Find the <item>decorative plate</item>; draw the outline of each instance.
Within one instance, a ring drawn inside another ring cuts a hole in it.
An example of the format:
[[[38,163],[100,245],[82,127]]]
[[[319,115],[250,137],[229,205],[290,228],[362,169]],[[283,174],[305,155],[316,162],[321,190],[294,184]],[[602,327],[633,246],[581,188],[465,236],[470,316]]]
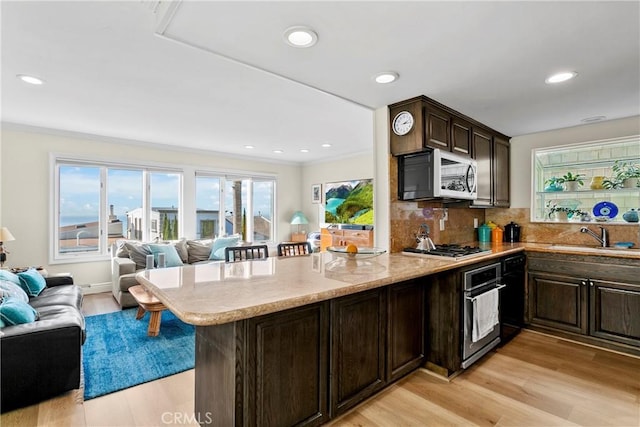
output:
[[[612,202],[603,201],[596,204],[593,208],[593,212],[596,217],[608,217],[610,220],[616,217],[618,213],[618,207]]]
[[[358,252],[354,254],[346,252],[346,247],[336,247],[332,246],[327,248],[327,252],[328,251],[342,257],[349,259],[362,259],[374,257],[379,256],[387,251],[379,248],[371,247],[362,247],[358,248]]]

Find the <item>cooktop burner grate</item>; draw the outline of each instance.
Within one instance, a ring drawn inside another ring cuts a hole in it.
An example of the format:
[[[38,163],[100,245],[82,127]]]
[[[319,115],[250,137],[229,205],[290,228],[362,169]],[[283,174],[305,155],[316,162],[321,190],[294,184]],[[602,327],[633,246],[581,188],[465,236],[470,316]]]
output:
[[[489,250],[477,247],[465,246],[454,244],[443,244],[441,245],[436,245],[435,249],[428,250],[424,250],[413,248],[406,248],[402,251],[411,255],[439,257],[447,257],[456,259],[460,259],[483,254],[489,251]]]

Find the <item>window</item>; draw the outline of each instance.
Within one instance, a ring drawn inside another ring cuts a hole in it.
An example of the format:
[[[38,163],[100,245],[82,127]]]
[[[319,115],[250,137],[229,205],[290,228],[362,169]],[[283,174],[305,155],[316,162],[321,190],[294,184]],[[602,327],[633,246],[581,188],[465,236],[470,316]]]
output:
[[[255,242],[267,242],[273,240],[274,232],[273,218],[275,194],[275,179],[270,177],[224,176],[205,173],[197,173],[196,178],[196,210],[198,234],[202,238],[233,234],[241,234],[244,240]]]
[[[180,235],[180,205],[182,176],[180,172],[152,170],[140,167],[124,167],[117,165],[107,165],[71,160],[57,159],[55,166],[55,219],[53,260],[85,260],[102,259],[108,255],[111,243],[122,238],[144,241],[174,239]]]

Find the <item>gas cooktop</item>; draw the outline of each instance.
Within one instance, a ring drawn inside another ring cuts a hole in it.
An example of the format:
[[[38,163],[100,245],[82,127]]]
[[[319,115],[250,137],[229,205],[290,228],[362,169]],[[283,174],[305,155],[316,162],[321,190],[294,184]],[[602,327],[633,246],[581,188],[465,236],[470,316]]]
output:
[[[451,260],[460,260],[467,259],[472,257],[486,255],[490,250],[477,247],[464,246],[453,244],[447,244],[443,245],[436,245],[435,249],[428,250],[424,250],[413,248],[407,248],[403,249],[403,254],[413,256],[436,258]]]

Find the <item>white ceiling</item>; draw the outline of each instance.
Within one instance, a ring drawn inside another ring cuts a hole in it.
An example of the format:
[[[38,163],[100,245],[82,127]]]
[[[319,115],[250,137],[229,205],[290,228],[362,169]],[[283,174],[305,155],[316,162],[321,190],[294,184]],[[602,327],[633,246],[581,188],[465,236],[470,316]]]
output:
[[[423,94],[511,136],[579,125],[582,119],[605,115],[607,120],[640,115],[640,1],[505,2],[291,1],[286,2],[202,1],[165,2],[147,1],[1,2],[2,38],[2,122],[208,150],[246,156],[302,163],[371,150],[373,134],[372,109]],[[310,25],[319,35],[319,42],[311,49],[296,49],[283,42],[283,30],[295,25]],[[577,79],[553,87],[543,82],[549,74],[562,70],[578,71]],[[401,78],[393,84],[379,85],[371,79],[375,73],[390,70],[398,72]],[[47,81],[43,86],[29,86],[16,78],[16,74],[33,74]],[[284,149],[284,154],[273,154],[272,149]],[[323,143],[332,143],[332,148],[320,148]]]

